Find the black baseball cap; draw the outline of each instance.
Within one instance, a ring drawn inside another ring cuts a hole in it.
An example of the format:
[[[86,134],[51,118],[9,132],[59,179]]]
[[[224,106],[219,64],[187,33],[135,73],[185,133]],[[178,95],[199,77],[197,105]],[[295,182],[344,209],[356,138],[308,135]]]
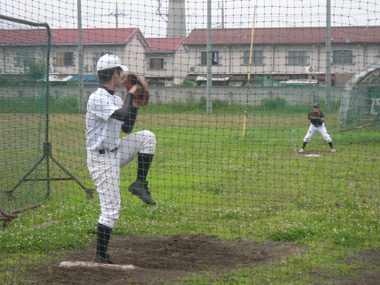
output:
[[[314,103],[313,105],[313,109],[315,106],[316,108],[320,108],[320,105],[318,103]]]

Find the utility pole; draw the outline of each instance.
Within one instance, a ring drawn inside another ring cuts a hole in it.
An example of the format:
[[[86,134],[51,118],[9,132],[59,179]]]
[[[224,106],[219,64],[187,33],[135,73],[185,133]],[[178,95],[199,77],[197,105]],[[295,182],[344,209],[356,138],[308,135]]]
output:
[[[118,10],[118,6],[116,3],[116,10],[115,14],[116,22],[116,30],[118,27],[118,15],[119,17]]]
[[[222,28],[223,30],[225,26],[224,23],[224,0],[222,0]]]
[[[119,16],[128,16],[128,14],[123,13],[125,12],[120,12],[119,14],[118,10],[118,6],[116,3],[116,8],[115,12],[113,12],[107,15],[110,15],[111,17],[111,15],[115,17],[116,23],[116,29],[117,29],[119,25],[119,21],[118,20]]]

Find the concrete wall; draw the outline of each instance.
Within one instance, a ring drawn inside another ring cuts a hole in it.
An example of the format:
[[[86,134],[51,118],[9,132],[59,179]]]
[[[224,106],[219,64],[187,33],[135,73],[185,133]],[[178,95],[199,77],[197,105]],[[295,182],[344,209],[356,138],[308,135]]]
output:
[[[278,97],[285,99],[288,105],[309,104],[316,102],[326,101],[326,90],[321,87],[302,86],[298,87],[264,87],[250,88],[248,97],[249,101],[249,105],[260,105],[263,99],[274,99]],[[154,104],[166,104],[175,101],[192,102],[199,101],[201,97],[207,98],[207,88],[203,87],[162,87],[151,89],[151,93],[150,102]],[[238,104],[245,105],[247,91],[247,87],[212,87],[212,100],[218,100],[225,101],[231,104]],[[24,98],[37,97],[45,93],[45,88],[15,87],[0,87],[0,98]],[[50,86],[50,94],[52,98],[59,100],[69,96],[76,96],[79,94],[78,87],[54,86]],[[330,101],[340,101],[343,89],[335,87],[331,89],[330,96]],[[98,86],[86,86],[84,91],[85,101],[88,97]],[[124,98],[126,93],[122,87],[117,93],[120,97]]]
[[[249,105],[261,105],[262,99],[274,99],[278,97],[285,99],[288,105],[311,104],[314,102],[322,101],[326,101],[326,89],[315,87],[308,87],[262,87],[250,89],[248,97],[249,101]],[[151,90],[151,95],[150,99],[152,103],[160,103],[165,104],[175,100],[191,102],[194,101],[199,101],[201,97],[207,98],[207,89],[204,87],[174,87],[170,88],[156,88]],[[245,105],[247,93],[247,87],[212,87],[212,100],[218,100],[225,101],[231,104],[236,104]],[[339,101],[341,98],[343,88],[335,88],[330,90],[330,101]]]

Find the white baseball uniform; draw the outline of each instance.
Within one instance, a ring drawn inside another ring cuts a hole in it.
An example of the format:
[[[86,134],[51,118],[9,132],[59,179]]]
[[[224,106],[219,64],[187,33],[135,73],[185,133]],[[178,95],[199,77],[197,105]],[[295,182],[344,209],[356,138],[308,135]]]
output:
[[[155,135],[151,132],[146,130],[134,133],[120,139],[120,133],[123,122],[110,117],[114,112],[123,107],[123,100],[119,97],[109,93],[106,89],[99,87],[95,92],[90,95],[87,105],[86,122],[86,134],[87,164],[90,174],[95,183],[100,202],[101,212],[98,223],[113,228],[119,217],[120,209],[120,167],[124,166],[135,158],[138,153],[154,154],[156,147],[156,140]]]
[[[319,126],[315,126],[315,125],[311,123],[308,131],[303,141],[306,142],[308,142],[314,134],[316,132],[318,132],[322,134],[327,143],[332,142],[332,140],[329,134],[328,133],[324,123],[321,123],[323,124]]]
[[[332,142],[332,140],[330,136],[327,131],[325,124],[318,119],[311,119],[310,118],[311,111],[308,115],[308,117],[310,120],[311,122],[309,129],[303,141],[306,142],[307,142],[311,139],[315,132],[320,132],[328,144]],[[321,118],[325,118],[324,114],[321,111]]]

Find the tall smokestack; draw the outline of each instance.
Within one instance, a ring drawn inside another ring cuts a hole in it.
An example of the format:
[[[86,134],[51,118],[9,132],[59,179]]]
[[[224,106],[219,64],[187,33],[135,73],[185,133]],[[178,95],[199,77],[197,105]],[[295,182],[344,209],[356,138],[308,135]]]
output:
[[[167,33],[166,37],[170,38],[173,37],[186,37],[186,23],[185,4],[185,0],[169,0],[169,9],[167,27]]]

